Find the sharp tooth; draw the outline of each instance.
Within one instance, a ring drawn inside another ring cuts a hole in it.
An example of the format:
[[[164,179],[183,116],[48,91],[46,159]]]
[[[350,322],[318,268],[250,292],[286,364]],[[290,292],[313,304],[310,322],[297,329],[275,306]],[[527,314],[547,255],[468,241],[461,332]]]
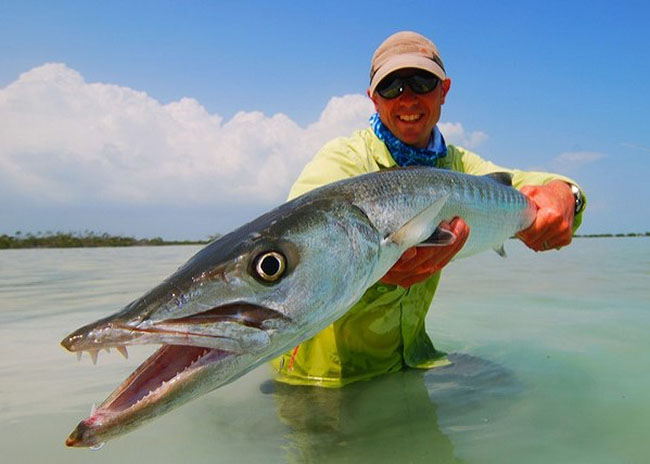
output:
[[[78,351],[77,353],[76,351],[76,356],[78,361],[80,361],[82,356],[82,351]]]
[[[99,444],[94,446],[90,446],[90,449],[94,451],[96,451],[100,449],[104,446],[105,442],[103,442]]]
[[[95,364],[96,366],[98,355],[98,350],[94,349],[88,351],[91,357],[94,366]]]
[[[121,355],[126,359],[128,359],[128,352],[126,346],[118,346],[116,348]]]
[[[97,408],[96,407],[96,403],[93,403],[91,407],[90,416],[94,415],[95,412]]]

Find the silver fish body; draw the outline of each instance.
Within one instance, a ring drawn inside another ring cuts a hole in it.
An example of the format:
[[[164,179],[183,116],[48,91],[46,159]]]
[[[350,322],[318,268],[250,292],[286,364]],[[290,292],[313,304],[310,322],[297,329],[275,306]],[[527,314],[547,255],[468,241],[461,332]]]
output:
[[[162,343],[162,347],[151,356],[72,432],[65,444],[69,446],[95,446],[126,432],[180,404],[231,381],[318,333],[345,313],[375,281],[385,274],[407,248],[423,243],[434,244],[439,222],[461,216],[470,226],[470,237],[458,256],[467,256],[491,248],[499,249],[504,240],[533,223],[536,210],[524,195],[492,178],[473,176],[430,168],[406,168],[368,174],[320,187],[275,209],[207,245],[167,279],[116,314],[78,329],[61,342],[68,351],[91,351],[134,344]]]

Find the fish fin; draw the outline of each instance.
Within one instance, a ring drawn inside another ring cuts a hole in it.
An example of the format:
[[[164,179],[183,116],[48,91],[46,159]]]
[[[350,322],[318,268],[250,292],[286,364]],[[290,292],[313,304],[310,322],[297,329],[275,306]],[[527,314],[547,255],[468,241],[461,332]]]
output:
[[[493,248],[496,253],[503,258],[507,258],[507,255],[504,246],[503,242],[502,244]]]
[[[426,241],[435,234],[435,229],[432,233],[432,230],[435,226],[435,218],[443,207],[449,197],[448,193],[437,200],[408,221],[398,229],[387,236],[384,240],[386,242],[391,242],[401,246],[405,244],[408,246],[413,246]]]
[[[439,227],[437,227],[431,235],[417,246],[446,246],[451,244],[456,241],[457,237],[452,231]]]
[[[513,175],[508,172],[493,172],[483,176],[491,179],[503,185],[512,186],[512,181]]]

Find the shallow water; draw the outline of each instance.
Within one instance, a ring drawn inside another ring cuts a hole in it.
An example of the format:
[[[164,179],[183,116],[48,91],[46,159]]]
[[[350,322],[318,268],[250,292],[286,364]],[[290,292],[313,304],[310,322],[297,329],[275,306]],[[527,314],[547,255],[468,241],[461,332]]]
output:
[[[269,388],[270,372],[265,366],[107,445],[100,451],[66,449],[63,442],[72,428],[152,351],[151,347],[131,348],[129,360],[103,352],[96,367],[85,354],[80,363],[57,344],[71,330],[119,309],[172,272],[199,248],[193,247],[0,251],[0,446],[4,462],[175,462],[306,462],[621,463],[650,463],[650,238],[611,238],[607,239],[578,239],[564,251],[534,255],[515,241],[507,242],[508,260],[489,253],[452,263],[447,269],[428,319],[428,329],[438,348],[452,353],[453,366],[424,372],[407,371],[337,390],[305,388]]]

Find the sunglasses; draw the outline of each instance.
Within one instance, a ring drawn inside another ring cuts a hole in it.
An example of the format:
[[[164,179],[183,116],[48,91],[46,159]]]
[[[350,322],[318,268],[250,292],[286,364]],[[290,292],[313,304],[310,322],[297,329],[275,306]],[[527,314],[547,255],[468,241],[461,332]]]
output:
[[[394,76],[383,79],[377,86],[376,90],[379,95],[386,99],[392,99],[396,98],[402,94],[406,85],[416,94],[424,94],[433,91],[436,87],[439,81],[438,77],[426,72],[419,72],[407,77]]]

